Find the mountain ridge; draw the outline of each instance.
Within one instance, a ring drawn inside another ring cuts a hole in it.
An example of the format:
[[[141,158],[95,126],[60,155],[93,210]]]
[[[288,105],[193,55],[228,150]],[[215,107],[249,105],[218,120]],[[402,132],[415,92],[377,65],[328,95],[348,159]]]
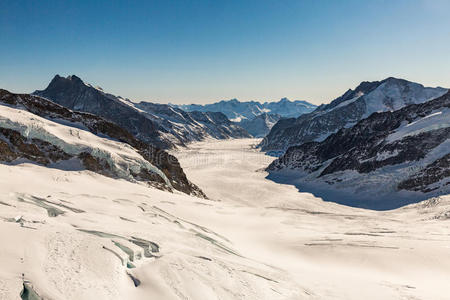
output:
[[[292,145],[300,145],[306,142],[324,140],[326,137],[342,128],[354,126],[359,120],[367,117],[374,112],[391,111],[399,109],[409,104],[420,103],[436,98],[445,94],[448,90],[440,87],[434,88],[424,87],[423,85],[405,80],[390,77],[380,81],[368,82],[363,82],[356,87],[355,90],[350,89],[341,96],[333,100],[331,103],[322,105],[312,112],[295,118],[282,120],[273,126],[270,132],[259,146],[262,151],[275,152],[283,152]]]
[[[199,104],[186,104],[182,105],[170,104],[171,105],[187,111],[216,111],[224,113],[231,121],[239,122],[246,119],[250,120],[263,113],[278,114],[282,117],[287,117],[298,116],[304,113],[310,112],[316,108],[317,106],[306,101],[300,100],[291,101],[285,97],[276,102],[270,102],[244,101],[242,102],[234,98],[229,100],[222,100],[214,103],[201,105]]]
[[[32,94],[49,99],[70,109],[92,113],[103,117],[125,128],[138,138],[162,148],[167,149],[186,146],[189,142],[202,140],[207,137],[220,138],[236,138],[249,137],[248,133],[219,114],[210,114],[206,116],[199,114],[189,114],[165,104],[146,105],[145,102],[135,103],[127,99],[107,93],[100,88],[96,88],[89,84],[84,83],[78,76],[74,75],[63,77],[56,75],[46,89],[36,91]],[[159,116],[157,112],[162,113],[163,117]],[[172,121],[168,120],[168,116],[172,117]]]

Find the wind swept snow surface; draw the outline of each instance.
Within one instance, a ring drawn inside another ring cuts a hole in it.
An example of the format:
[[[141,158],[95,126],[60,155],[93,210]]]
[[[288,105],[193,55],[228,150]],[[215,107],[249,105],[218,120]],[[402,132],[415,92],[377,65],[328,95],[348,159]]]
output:
[[[16,166],[0,165],[0,187],[3,192],[0,215],[0,235],[2,239],[0,250],[0,299],[18,299],[23,287],[23,281],[30,283],[34,291],[44,299],[161,299],[300,299],[299,286],[292,280],[287,272],[245,256],[235,249],[233,242],[215,231],[193,220],[178,215],[177,209],[197,211],[202,214],[215,211],[209,207],[213,202],[180,194],[166,192],[125,181],[102,176],[88,171],[70,172],[42,167],[32,164],[21,164]],[[49,213],[50,208],[59,214]],[[223,209],[220,204],[216,209]]]

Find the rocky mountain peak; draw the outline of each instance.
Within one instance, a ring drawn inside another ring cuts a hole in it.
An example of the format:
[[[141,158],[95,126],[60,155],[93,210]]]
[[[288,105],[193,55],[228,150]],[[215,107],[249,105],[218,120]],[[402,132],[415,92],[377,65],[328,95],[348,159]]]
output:
[[[73,82],[78,83],[85,83],[82,80],[82,79],[75,75],[70,75],[66,77],[68,78],[67,79]]]
[[[360,93],[367,94],[374,90],[375,89],[383,83],[383,81],[363,81],[355,88],[354,92],[356,93]]]
[[[61,76],[58,74],[56,74],[50,83],[48,87],[59,86],[64,86],[76,84],[77,85],[85,85],[81,78],[75,75],[70,75],[66,77]]]

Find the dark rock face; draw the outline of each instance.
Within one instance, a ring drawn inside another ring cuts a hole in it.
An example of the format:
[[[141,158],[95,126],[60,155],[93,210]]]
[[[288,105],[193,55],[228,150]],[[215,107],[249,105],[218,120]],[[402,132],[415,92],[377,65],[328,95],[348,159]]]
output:
[[[300,145],[307,142],[316,141],[320,142],[330,135],[342,128],[348,128],[375,112],[394,111],[408,105],[421,103],[441,96],[448,91],[442,88],[427,88],[419,84],[400,79],[392,78],[388,78],[382,81],[368,82],[363,82],[354,90],[349,90],[340,97],[334,100],[329,104],[320,106],[314,111],[308,114],[305,114],[295,119],[280,120],[272,129],[260,145],[262,151],[283,151],[291,146]]]
[[[445,192],[446,179],[450,183],[449,152],[450,127],[447,120],[443,122],[450,114],[450,92],[438,98],[421,104],[413,104],[393,112],[374,113],[369,117],[360,121],[351,128],[344,128],[333,134],[321,142],[310,142],[288,148],[285,154],[275,161],[266,169],[270,172],[289,170],[298,171],[305,176],[309,176],[308,180],[339,186],[342,182],[346,182],[346,187],[359,184],[365,180],[369,182],[383,182],[384,178],[391,178],[388,183],[395,185],[395,191],[403,190],[418,191],[425,193],[433,191],[437,194]],[[412,126],[416,126],[412,132],[407,131]],[[345,175],[344,171],[355,173]]]
[[[360,173],[368,173],[385,166],[398,164],[410,161],[418,161],[423,158],[433,149],[445,141],[450,135],[450,128],[445,128],[423,133],[408,137],[390,144],[375,144],[385,137],[374,137],[370,142],[362,141],[353,148],[348,150],[343,153],[331,157],[336,157],[331,164],[326,167],[322,172],[320,176],[337,172],[343,170],[356,170]],[[394,153],[398,154],[382,160],[373,160],[372,158],[376,157],[378,153]]]
[[[446,178],[450,178],[450,153],[435,161],[424,168],[424,169],[405,180],[398,184],[398,188],[406,190],[421,191],[425,193],[431,192],[441,187],[438,185],[432,186]],[[450,185],[450,180],[444,184]]]
[[[272,114],[264,113],[257,116],[250,120],[246,119],[241,121],[237,123],[246,130],[254,137],[260,138],[266,136],[274,125],[276,123],[281,119],[281,116],[277,114]]]
[[[60,148],[45,141],[38,139],[28,139],[23,136],[17,131],[5,128],[0,128],[0,149],[2,149],[0,156],[0,161],[11,162],[20,158],[32,161],[42,165],[48,165],[52,163],[56,163],[74,158],[78,158],[86,169],[107,176],[114,177],[114,174],[110,170],[110,166],[106,161],[102,161],[86,152],[81,153],[77,156],[66,153]],[[151,180],[155,180],[158,182],[165,182],[159,175],[155,174],[156,176]]]
[[[57,122],[66,122],[70,124],[80,126],[84,129],[102,137],[107,137],[127,144],[135,148],[142,157],[161,170],[167,177],[174,188],[185,193],[205,197],[202,191],[195,185],[188,180],[177,159],[163,150],[138,139],[126,130],[115,124],[93,114],[72,111],[62,106],[40,97],[26,94],[14,94],[0,88],[0,104],[7,105],[26,110],[41,117]],[[74,158],[57,147],[46,142],[34,139],[28,140],[16,131],[0,127],[0,160],[10,162],[18,158],[24,158],[45,165],[63,160]],[[96,158],[87,153],[81,153],[78,157],[86,169],[106,175],[112,176],[107,163]],[[142,180],[160,186],[164,181],[159,175],[151,173],[145,174],[133,174],[137,180]]]
[[[81,152],[78,156],[87,170],[88,170],[106,175],[108,174],[110,169],[109,164],[108,164],[104,161],[102,161],[97,158],[86,152]],[[162,178],[158,180],[158,181],[162,180]]]
[[[66,78],[56,75],[45,90],[33,92],[36,95],[41,96],[70,109],[95,114],[113,122],[127,130],[139,139],[164,149],[173,148],[177,146],[184,146],[189,142],[202,140],[206,137],[225,138],[234,138],[249,137],[248,132],[230,122],[214,123],[217,118],[220,122],[225,116],[217,116],[210,118],[201,114],[191,114],[164,104],[157,104],[146,102],[134,103],[129,100],[106,93],[85,83],[75,75],[70,76]],[[207,119],[208,126],[204,126],[204,119]]]

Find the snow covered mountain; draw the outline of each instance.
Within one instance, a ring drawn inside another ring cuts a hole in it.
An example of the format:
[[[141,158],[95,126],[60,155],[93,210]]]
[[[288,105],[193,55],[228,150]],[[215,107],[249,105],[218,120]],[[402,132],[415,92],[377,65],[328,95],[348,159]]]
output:
[[[187,111],[208,111],[223,112],[231,121],[239,122],[246,119],[250,120],[259,115],[264,113],[277,114],[283,117],[297,117],[303,114],[308,113],[314,110],[316,106],[305,101],[295,100],[297,101],[291,101],[286,98],[282,98],[279,102],[268,102],[262,103],[254,101],[241,102],[236,99],[224,100],[212,104],[200,105],[196,104],[180,105],[172,105]]]
[[[281,115],[275,114],[263,113],[251,119],[244,119],[237,123],[237,124],[243,128],[254,137],[260,138],[266,136],[269,132],[272,127],[281,119]]]
[[[216,139],[239,138],[246,138],[251,136],[243,128],[230,121],[223,113],[217,112],[200,112],[198,111],[186,112],[180,109],[164,104],[158,104],[147,102],[132,103],[132,105],[144,112],[146,116],[157,122],[161,126],[165,128],[176,138],[175,142],[180,141],[186,143],[193,141],[201,141],[207,137]]]
[[[127,131],[113,123],[91,114],[72,111],[52,102],[40,97],[26,94],[13,94],[5,90],[0,90],[0,161],[15,164],[26,161],[31,161],[45,166],[67,170],[82,170],[86,169],[106,176],[147,183],[153,186],[170,190],[175,189],[185,193],[204,197],[204,193],[187,179],[176,158],[164,151],[137,139]]]
[[[412,104],[393,112],[374,113],[350,128],[343,128],[320,142],[310,142],[297,146],[290,147],[283,156],[273,162],[267,169],[271,173],[269,177],[276,181],[293,183],[302,191],[310,191],[324,198],[341,203],[371,208],[392,208],[436,196],[450,193],[450,92],[440,97],[421,104]]]
[[[308,114],[304,114],[297,118],[284,119],[275,124],[260,146],[263,151],[269,151],[282,153],[289,147],[311,141],[322,141],[331,134],[336,132],[342,128],[348,128],[375,112],[393,111],[401,108],[407,105],[421,103],[441,96],[447,92],[447,89],[441,88],[429,88],[417,83],[391,77],[381,81],[367,82],[363,82],[354,90],[349,90],[340,97],[334,100],[329,104],[320,106],[314,111]]]
[[[249,137],[248,133],[240,127],[229,121],[222,113],[187,113],[179,109],[163,104],[155,104],[146,102],[136,103],[124,98],[106,93],[101,89],[84,83],[81,79],[74,75],[66,78],[56,75],[45,90],[33,92],[34,94],[51,100],[70,109],[96,114],[113,122],[126,129],[140,139],[162,148],[173,148],[177,146],[183,146],[187,143],[194,141],[199,141],[209,137],[221,139],[226,138],[238,138]]]

